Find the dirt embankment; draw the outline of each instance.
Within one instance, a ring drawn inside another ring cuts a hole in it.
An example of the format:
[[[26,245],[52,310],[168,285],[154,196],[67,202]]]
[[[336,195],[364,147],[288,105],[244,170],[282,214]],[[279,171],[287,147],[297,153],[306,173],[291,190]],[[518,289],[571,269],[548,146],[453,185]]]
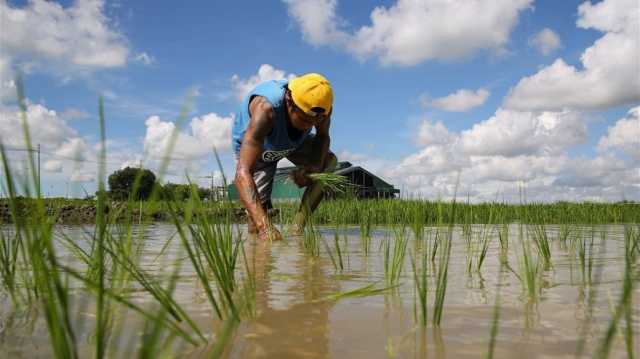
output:
[[[57,223],[66,224],[76,224],[95,223],[97,212],[97,207],[95,203],[88,203],[83,203],[66,204],[45,202],[44,207],[45,213],[48,218],[53,218]],[[128,212],[131,217],[140,218],[140,209],[135,209],[128,211],[124,211],[125,204],[121,203],[109,203],[106,208],[107,215],[111,214],[119,220],[123,220]],[[35,202],[31,201],[20,201],[16,203],[16,215],[23,218],[28,217],[33,217],[38,208]],[[0,223],[14,223],[11,207],[7,201],[0,201]],[[162,211],[157,210],[153,211],[143,211],[142,215],[145,219],[160,220],[158,221],[167,220],[168,216]]]
[[[86,224],[95,223],[97,212],[97,206],[95,201],[85,200],[54,200],[46,199],[39,205],[44,205],[45,215],[60,224]],[[128,219],[148,221],[169,221],[171,217],[167,204],[162,202],[151,204],[147,202],[142,204],[136,203],[130,206],[125,202],[108,202],[105,212],[109,222],[118,222]],[[244,211],[238,208],[232,208],[220,206],[204,207],[192,215],[198,216],[203,214],[212,219],[225,219],[230,213],[234,220],[244,220]],[[34,218],[38,210],[38,204],[37,200],[21,199],[14,202],[17,218]],[[0,199],[0,223],[14,223],[11,206],[7,200]],[[173,205],[178,216],[183,216],[183,206]]]

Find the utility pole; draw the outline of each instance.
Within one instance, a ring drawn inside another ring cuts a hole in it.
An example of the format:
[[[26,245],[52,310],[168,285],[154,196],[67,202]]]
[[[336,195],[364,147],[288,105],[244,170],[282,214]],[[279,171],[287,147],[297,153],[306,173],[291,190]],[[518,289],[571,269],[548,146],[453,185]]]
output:
[[[210,196],[209,194],[210,201],[213,201],[214,191],[214,172],[211,172],[211,187]]]
[[[38,142],[37,149],[37,157],[38,163],[37,170],[38,174],[37,193],[41,195],[40,190],[41,192],[41,174],[40,167],[41,160],[40,162],[41,147],[39,143]]]

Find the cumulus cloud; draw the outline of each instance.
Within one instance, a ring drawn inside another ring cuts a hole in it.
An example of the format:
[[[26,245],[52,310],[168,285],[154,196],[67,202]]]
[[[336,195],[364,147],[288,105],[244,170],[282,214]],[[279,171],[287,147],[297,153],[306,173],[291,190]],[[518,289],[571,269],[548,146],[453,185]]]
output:
[[[610,153],[604,153],[594,158],[571,155],[571,148],[585,143],[588,138],[587,127],[582,114],[575,111],[551,111],[521,112],[499,108],[493,116],[467,129],[458,132],[449,130],[443,123],[426,120],[421,123],[415,140],[420,147],[416,152],[405,157],[385,172],[396,186],[405,189],[405,193],[432,198],[468,197],[474,201],[502,200],[515,202],[520,200],[520,188],[525,187],[528,201],[640,199],[640,188],[638,184],[638,161],[629,161]],[[600,141],[599,148],[603,151],[613,147],[637,154],[638,142],[637,128],[638,108],[633,108],[626,117],[618,121]]]
[[[529,154],[554,154],[571,146],[583,143],[587,140],[587,130],[583,119],[579,113],[567,111],[561,112],[521,112],[502,109],[498,109],[493,117],[476,124],[470,129],[463,131],[460,136],[460,144],[461,150],[470,155],[499,155],[508,157]]]
[[[640,107],[636,107],[629,110],[626,117],[620,119],[612,126],[607,129],[607,134],[600,138],[598,145],[598,148],[601,152],[611,148],[619,148],[640,162]]]
[[[179,131],[176,140],[173,150],[169,155],[172,158],[184,160],[195,160],[202,159],[212,154],[214,145],[218,151],[225,151],[230,149],[231,145],[231,131],[233,116],[224,117],[211,113],[200,117],[196,117],[192,119],[186,131]],[[175,125],[173,122],[163,121],[157,116],[151,116],[145,121],[146,129],[146,133],[144,139],[144,150],[153,158],[159,159],[165,156],[173,134],[175,130]]]
[[[482,2],[431,0],[399,0],[390,7],[378,6],[370,14],[371,24],[350,32],[345,30],[346,24],[336,13],[337,0],[285,0],[291,16],[299,26],[305,40],[314,45],[331,45],[344,49],[360,58],[377,57],[383,64],[407,66],[414,65],[427,60],[448,60],[468,57],[480,50],[493,50],[497,52],[503,52],[511,32],[517,23],[519,14],[530,7],[532,0],[502,0],[487,2]]]
[[[489,91],[482,88],[475,91],[466,89],[461,89],[449,95],[431,100],[427,95],[422,95],[420,100],[422,107],[434,107],[445,111],[456,112],[466,112],[485,103],[489,96]]]
[[[237,75],[233,75],[231,79],[232,86],[236,97],[238,100],[242,100],[247,93],[248,93],[260,83],[270,80],[281,80],[285,79],[289,80],[296,77],[296,75],[291,73],[287,75],[286,71],[277,69],[268,64],[263,64],[258,68],[258,73],[245,79],[241,78]]]
[[[62,172],[63,168],[63,162],[59,160],[49,160],[45,162],[43,167],[44,171],[52,173],[58,173]]]
[[[550,54],[561,47],[561,41],[559,36],[552,30],[548,28],[545,28],[533,36],[529,40],[529,44],[534,47],[542,54],[546,56]]]
[[[426,120],[421,123],[416,141],[418,145],[426,146],[433,145],[444,145],[456,140],[458,139],[454,134],[450,133],[441,121],[434,122]]]
[[[2,0],[0,4],[0,21],[2,28],[0,39],[2,50],[0,57],[0,100],[12,96],[15,90],[11,81],[15,75],[15,71],[19,68],[24,72],[30,72],[34,69],[43,69],[68,76],[80,71],[90,71],[94,69],[119,67],[125,65],[129,51],[127,40],[113,25],[103,12],[104,2],[100,0],[78,0],[66,8],[53,1],[36,0],[30,1],[23,7],[13,6]]]
[[[43,150],[53,151],[62,146],[65,141],[79,137],[77,131],[71,127],[58,115],[56,111],[49,109],[42,105],[28,102],[26,108],[26,113],[27,125],[30,131],[30,138],[33,145],[41,144]],[[17,108],[0,106],[0,140],[5,146],[23,148],[26,146],[22,124],[21,113]]]
[[[345,21],[336,15],[337,0],[282,0],[287,4],[289,14],[300,26],[305,40],[310,43],[317,46],[324,45],[338,45],[342,44],[348,40],[348,36],[341,28]]]
[[[67,122],[61,114],[41,104],[33,103],[27,100],[25,114],[31,142],[34,151],[40,146],[41,168],[46,175],[41,178],[48,189],[51,183],[64,183],[64,181],[81,182],[90,182],[95,179],[97,156],[93,146],[73,128],[69,126]],[[19,177],[26,176],[31,171],[26,164],[28,152],[23,129],[21,112],[15,107],[0,105],[0,141],[8,150],[7,155],[14,174]]]
[[[581,57],[582,68],[571,66],[562,59],[558,59],[552,64],[543,68],[534,75],[521,79],[515,87],[511,89],[505,100],[505,107],[521,110],[558,110],[568,108],[584,110],[604,109],[619,105],[640,101],[640,76],[638,76],[640,59],[640,42],[637,37],[640,32],[640,4],[635,0],[606,0],[593,5],[589,2],[583,3],[578,9],[579,17],[577,23],[578,27],[597,30],[605,33],[593,45],[585,50]]]

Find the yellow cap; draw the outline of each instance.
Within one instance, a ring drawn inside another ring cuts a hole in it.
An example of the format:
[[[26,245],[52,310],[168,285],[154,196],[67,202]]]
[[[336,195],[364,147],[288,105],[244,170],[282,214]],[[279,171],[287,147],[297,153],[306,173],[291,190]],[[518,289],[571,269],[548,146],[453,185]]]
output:
[[[333,94],[331,86],[327,79],[321,75],[316,73],[309,73],[293,79],[289,81],[288,87],[295,105],[308,114],[312,116],[320,114],[327,114],[331,111],[333,99]]]

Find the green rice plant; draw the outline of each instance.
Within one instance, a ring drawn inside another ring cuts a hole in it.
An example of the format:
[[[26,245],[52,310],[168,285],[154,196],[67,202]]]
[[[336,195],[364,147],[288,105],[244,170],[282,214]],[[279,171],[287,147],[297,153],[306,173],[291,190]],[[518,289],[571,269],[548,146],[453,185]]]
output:
[[[239,318],[238,310],[233,298],[236,285],[235,278],[236,265],[241,241],[234,241],[233,235],[229,225],[211,224],[205,215],[195,216],[195,223],[187,223],[185,228],[178,216],[174,207],[170,204],[173,221],[183,245],[209,300],[210,304],[220,319],[224,319],[229,314]],[[210,283],[209,272],[215,277],[218,296],[216,297]],[[198,200],[192,196],[186,211],[192,211]],[[190,218],[192,213],[186,217]]]
[[[420,205],[413,205],[413,220],[411,226],[411,228],[414,234],[415,239],[420,242],[423,240],[424,236],[425,219],[425,215]]]
[[[22,183],[22,192],[29,198],[33,192],[36,199],[32,202],[34,206],[28,215],[22,215],[18,210],[19,205],[14,179],[4,147],[0,144],[4,172],[6,177],[6,189],[9,195],[8,200],[13,219],[13,230],[20,239],[18,251],[25,267],[24,271],[29,271],[30,275],[24,277],[23,287],[30,304],[33,299],[43,311],[53,352],[56,357],[73,358],[78,357],[76,336],[72,324],[70,308],[70,294],[68,278],[58,268],[58,261],[53,243],[53,221],[47,217],[40,191],[40,184],[32,155],[28,156],[28,166],[27,175],[31,180],[25,179]],[[26,104],[21,79],[17,79],[16,84],[21,121],[26,145],[31,155],[33,153],[26,114]],[[10,273],[10,268],[3,268],[3,272]],[[6,265],[12,266],[10,257]],[[13,251],[9,249],[10,256]]]
[[[3,230],[0,230],[0,276],[2,287],[10,296],[14,306],[17,306],[19,301],[17,284],[18,278],[17,266],[19,265],[20,236],[16,233],[7,233]]]
[[[344,265],[342,255],[342,251],[340,246],[339,227],[336,227],[334,234],[334,243],[335,255],[333,252],[326,242],[327,241],[323,241],[327,252],[333,265],[335,270],[340,270],[340,271],[344,270]]]
[[[489,247],[493,237],[492,228],[485,225],[480,235],[480,247],[478,252],[478,256],[476,260],[476,272],[480,272],[483,264],[488,252]]]
[[[327,300],[336,301],[341,299],[350,298],[354,298],[365,297],[383,294],[397,287],[397,285],[382,287],[384,288],[376,288],[376,283],[372,283],[352,290],[340,292],[333,293],[323,298],[322,300]]]
[[[420,255],[417,251],[411,259],[412,266],[414,277],[414,281],[415,291],[418,297],[417,308],[414,312],[414,316],[418,318],[418,322],[423,327],[427,325],[427,319],[428,311],[427,313],[428,291],[428,277],[427,255]],[[419,258],[421,258],[421,262],[418,267],[414,258]]]
[[[538,296],[538,279],[540,271],[540,264],[539,259],[532,254],[530,241],[526,238],[521,238],[520,243],[521,241],[520,266],[520,279],[524,290],[530,299],[536,299]]]
[[[577,253],[579,260],[580,264],[583,283],[587,284],[591,284],[592,272],[593,267],[594,243],[594,233],[595,232],[591,231],[591,235],[587,237],[581,233],[576,234]],[[602,233],[603,238],[605,233]]]
[[[509,246],[509,226],[507,223],[503,223],[499,225],[500,229],[498,231],[498,237],[500,245],[501,251],[504,254],[508,252]]]
[[[490,333],[489,346],[486,356],[487,359],[493,358],[494,354],[497,335],[499,327],[500,316],[501,302],[500,294],[503,281],[503,263],[501,260],[498,272],[498,281],[496,285],[496,295],[493,313],[492,318],[492,324]]]
[[[606,331],[596,351],[596,358],[608,358],[615,335],[618,330],[619,323],[624,315],[626,323],[626,329],[624,332],[625,346],[627,350],[627,354],[630,359],[634,357],[632,308],[633,302],[633,294],[635,286],[638,282],[640,275],[634,268],[634,262],[635,258],[630,254],[633,250],[633,246],[638,243],[638,235],[632,230],[625,230],[625,268],[622,283],[622,292]]]
[[[383,262],[386,283],[390,286],[398,283],[404,268],[404,260],[408,242],[408,238],[406,235],[406,227],[396,228],[394,226],[394,231],[393,246],[391,243],[391,238],[386,238],[383,243],[383,247],[384,263]]]
[[[320,257],[320,248],[319,244],[321,239],[321,235],[317,231],[312,223],[310,223],[305,227],[302,239],[302,246],[305,254],[311,257]]]
[[[362,251],[364,256],[368,256],[370,248],[372,237],[371,233],[372,223],[372,216],[370,211],[365,211],[359,225],[360,227],[360,236]]]
[[[442,241],[443,243],[439,248],[438,263],[436,275],[436,283],[435,296],[433,308],[432,322],[434,326],[439,326],[441,322],[447,286],[449,265],[452,243],[452,236],[453,228],[449,227],[449,232]]]
[[[454,199],[452,202],[450,217],[446,235],[443,239],[443,244],[440,248],[440,251],[436,276],[436,285],[433,309],[432,322],[435,327],[439,327],[442,319],[447,286],[449,265],[451,253],[454,225],[454,219],[456,216],[456,197],[454,193]],[[443,223],[443,217],[439,220]],[[457,183],[456,187],[455,193],[457,193]],[[456,182],[459,183],[459,177]]]
[[[307,175],[315,182],[320,183],[323,188],[333,193],[340,194],[346,194],[348,187],[351,185],[347,177],[344,176],[326,172],[319,173],[312,173]]]
[[[573,231],[573,227],[569,224],[563,223],[559,225],[558,236],[558,240],[560,244],[565,249],[567,245],[567,241],[570,237]]]
[[[535,224],[530,227],[531,235],[534,241],[538,254],[539,258],[543,258],[542,259],[543,270],[547,270],[551,268],[551,259],[550,240],[546,230],[546,226],[542,224]]]

